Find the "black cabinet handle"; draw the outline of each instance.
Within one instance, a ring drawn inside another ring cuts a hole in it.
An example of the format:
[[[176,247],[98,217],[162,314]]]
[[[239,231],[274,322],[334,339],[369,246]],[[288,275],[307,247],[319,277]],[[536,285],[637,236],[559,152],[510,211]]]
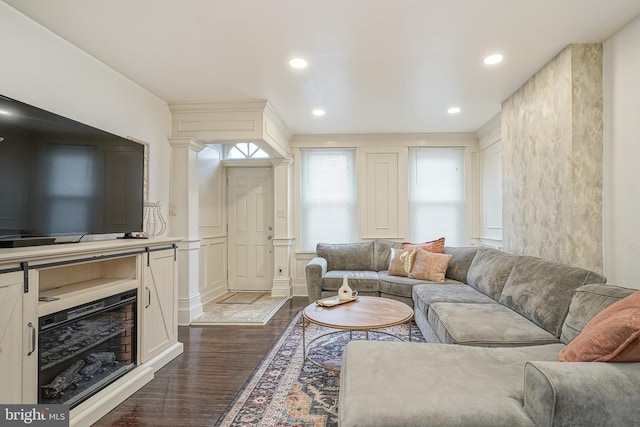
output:
[[[29,351],[27,355],[29,356],[35,352],[36,348],[36,329],[34,325],[30,322],[26,325],[30,328],[31,332],[31,351]]]

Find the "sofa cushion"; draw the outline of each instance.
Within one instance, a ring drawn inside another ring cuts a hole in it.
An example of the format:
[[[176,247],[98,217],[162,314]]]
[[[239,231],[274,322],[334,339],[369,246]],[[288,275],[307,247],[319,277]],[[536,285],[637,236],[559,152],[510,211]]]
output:
[[[617,302],[616,302],[603,310],[591,319],[585,326],[581,333],[560,352],[559,360],[571,362],[640,362],[640,290]]]
[[[412,298],[412,288],[416,285],[422,285],[428,283],[424,280],[416,279],[412,279],[407,277],[397,276],[393,276],[385,272],[378,272],[380,292],[409,298]],[[438,286],[453,284],[459,284],[461,283],[450,279],[445,279],[445,283],[437,285]],[[465,284],[464,286],[468,288]]]
[[[408,277],[412,278],[421,279],[441,283],[443,283],[445,279],[445,275],[449,261],[452,256],[448,254],[434,253],[418,248],[416,251],[415,260]]]
[[[349,287],[359,292],[368,291],[379,291],[379,286],[378,273],[374,271],[356,271],[332,270],[327,272],[323,279],[323,290],[337,291],[342,285],[345,274],[348,278]]]
[[[576,289],[572,298],[569,308],[568,314],[562,326],[561,342],[567,344],[577,336],[582,331],[584,327],[594,316],[607,307],[616,302],[632,294],[635,290],[611,285],[601,284],[587,284]]]
[[[317,256],[327,259],[327,270],[361,270],[374,271],[374,242],[364,242],[362,243],[336,244],[318,243],[316,249]]]
[[[415,307],[415,311],[420,311],[426,314],[430,305],[437,302],[481,303],[490,304],[495,304],[494,300],[481,293],[475,289],[465,284],[414,284],[412,291],[412,295]]]
[[[383,271],[389,268],[391,248],[401,248],[403,243],[389,240],[380,239],[374,241],[374,271]]]
[[[427,314],[428,321],[439,341],[443,343],[493,347],[506,347],[536,345],[555,343],[559,341],[556,337],[513,311],[495,302],[487,304],[437,302],[432,304]]]
[[[446,277],[463,283],[467,283],[467,274],[471,264],[479,248],[477,247],[445,247],[442,253],[452,255],[452,257],[447,268]]]
[[[353,341],[346,345],[340,379],[338,424],[342,427],[365,426],[485,426],[504,427],[533,426],[532,422],[523,409],[525,363],[530,360],[556,360],[561,344],[514,348],[490,348],[437,344],[424,344],[368,341]]]
[[[477,289],[481,292],[497,301],[499,298],[515,262],[518,257],[492,248],[480,248],[472,261],[467,274],[467,283]]]
[[[505,285],[500,298],[501,303],[519,313],[559,338],[562,324],[567,314],[573,293],[576,288],[589,283],[603,283],[607,280],[602,276],[587,270],[528,256],[519,256]]]

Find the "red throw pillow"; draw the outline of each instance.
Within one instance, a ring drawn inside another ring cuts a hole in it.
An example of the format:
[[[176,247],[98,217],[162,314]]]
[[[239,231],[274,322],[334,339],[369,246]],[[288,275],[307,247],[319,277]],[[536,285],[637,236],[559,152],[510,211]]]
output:
[[[580,334],[569,343],[559,354],[559,361],[573,362],[586,362],[590,361],[603,362],[640,362],[640,290],[604,309],[590,320],[585,326]]]
[[[432,241],[416,244],[411,243],[407,242],[402,243],[402,249],[418,249],[418,248],[434,253],[442,253],[444,249],[445,243],[445,237],[440,238]]]

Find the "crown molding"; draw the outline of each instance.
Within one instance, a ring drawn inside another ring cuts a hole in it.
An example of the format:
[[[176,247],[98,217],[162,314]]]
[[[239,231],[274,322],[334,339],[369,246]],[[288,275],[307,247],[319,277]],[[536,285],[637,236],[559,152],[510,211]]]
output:
[[[484,125],[475,132],[475,134],[479,142],[480,149],[483,150],[502,139],[501,126],[501,112],[491,119]]]
[[[169,108],[172,113],[195,113],[218,112],[263,112],[268,102],[265,100],[258,100],[260,101],[238,102],[206,103],[183,103],[169,104]]]
[[[477,146],[478,142],[474,133],[468,132],[460,132],[458,133],[388,133],[366,134],[302,134],[294,135],[291,141],[291,147],[310,147],[314,146],[331,147],[342,147],[349,146],[353,147],[366,146],[438,146]]]
[[[198,152],[202,151],[207,145],[195,139],[191,138],[169,138],[169,143],[172,148],[188,148]]]

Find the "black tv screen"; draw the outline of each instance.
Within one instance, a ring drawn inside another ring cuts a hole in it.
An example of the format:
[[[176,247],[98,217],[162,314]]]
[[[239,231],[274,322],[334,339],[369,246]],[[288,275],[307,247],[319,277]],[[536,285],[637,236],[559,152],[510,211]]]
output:
[[[0,95],[0,240],[61,236],[82,236],[88,234],[109,234],[141,231],[143,225],[144,145]]]

